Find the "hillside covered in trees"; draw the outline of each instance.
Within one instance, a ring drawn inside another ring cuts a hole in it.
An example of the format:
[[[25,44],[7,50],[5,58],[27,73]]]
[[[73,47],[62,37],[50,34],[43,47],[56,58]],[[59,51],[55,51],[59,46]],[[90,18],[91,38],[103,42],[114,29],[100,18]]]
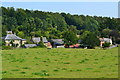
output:
[[[118,18],[102,17],[92,16],[76,15],[72,15],[68,13],[58,13],[46,12],[35,10],[34,11],[32,10],[18,8],[16,9],[12,7],[4,8],[6,7],[1,7],[2,9],[2,36],[4,36],[6,35],[6,31],[11,30],[15,33],[22,38],[29,39],[33,36],[38,37],[42,36],[46,36],[48,40],[49,39],[59,39],[61,38],[67,41],[72,41],[70,42],[76,43],[77,40],[81,39],[85,40],[83,38],[90,33],[90,34],[95,36],[98,37],[108,37],[112,36],[114,43],[120,43],[120,19]],[[75,35],[80,35],[80,38],[79,38]],[[90,39],[94,39],[93,37]]]

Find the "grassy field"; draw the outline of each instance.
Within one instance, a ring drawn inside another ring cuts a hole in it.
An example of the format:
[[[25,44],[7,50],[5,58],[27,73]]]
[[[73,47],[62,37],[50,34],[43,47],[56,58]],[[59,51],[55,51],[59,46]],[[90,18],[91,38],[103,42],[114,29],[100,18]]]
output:
[[[34,49],[25,49],[7,50],[3,50],[2,54],[3,58],[3,78],[117,78],[118,76],[118,48],[109,49],[105,50],[101,49],[61,49],[63,48],[55,49],[48,49],[36,48]]]

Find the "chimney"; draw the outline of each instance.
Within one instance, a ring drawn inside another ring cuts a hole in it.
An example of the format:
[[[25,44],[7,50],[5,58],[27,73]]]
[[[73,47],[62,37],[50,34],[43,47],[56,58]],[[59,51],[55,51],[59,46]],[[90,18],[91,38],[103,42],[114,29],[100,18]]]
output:
[[[7,34],[12,34],[12,31],[6,31]]]

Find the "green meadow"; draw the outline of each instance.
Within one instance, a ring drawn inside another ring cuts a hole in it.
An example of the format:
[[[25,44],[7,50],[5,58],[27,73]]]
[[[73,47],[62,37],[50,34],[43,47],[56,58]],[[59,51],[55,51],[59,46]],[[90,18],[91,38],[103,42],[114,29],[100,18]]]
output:
[[[23,49],[7,50],[3,50],[2,53],[2,61],[3,65],[2,77],[5,78],[117,78],[118,76],[118,48],[106,49],[107,50],[99,49],[72,49],[60,48],[56,49],[36,48],[31,48],[29,49]]]

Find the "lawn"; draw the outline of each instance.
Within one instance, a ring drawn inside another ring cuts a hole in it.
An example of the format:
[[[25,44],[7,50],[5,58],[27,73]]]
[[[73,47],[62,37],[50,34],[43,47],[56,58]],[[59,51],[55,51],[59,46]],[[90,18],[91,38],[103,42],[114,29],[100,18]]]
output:
[[[62,48],[56,49],[35,48],[30,48],[32,49],[23,49],[7,50],[3,50],[2,53],[3,65],[3,69],[2,74],[3,72],[3,78],[117,78],[118,76],[118,48],[108,49],[105,50],[101,49],[66,49]]]

